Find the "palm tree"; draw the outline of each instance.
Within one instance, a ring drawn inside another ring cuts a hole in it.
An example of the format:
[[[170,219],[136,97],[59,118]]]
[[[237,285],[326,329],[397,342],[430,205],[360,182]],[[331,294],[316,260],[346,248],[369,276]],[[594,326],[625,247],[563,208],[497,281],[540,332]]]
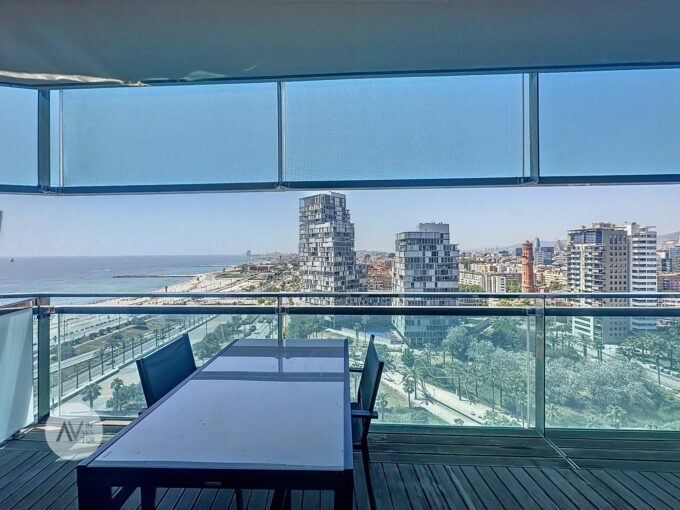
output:
[[[101,386],[96,383],[91,383],[84,387],[82,391],[81,400],[88,402],[91,409],[93,408],[93,401],[100,397],[101,393]]]
[[[362,328],[362,327],[361,323],[358,322],[354,324],[353,328],[355,332],[355,337],[357,345],[358,345],[359,341],[359,332]]]
[[[408,407],[410,408],[412,407],[411,398],[411,394],[415,392],[416,384],[411,376],[404,377],[403,386],[403,390],[407,393],[408,403]]]
[[[364,343],[367,343],[366,328],[368,323],[370,319],[369,316],[365,315],[361,317],[361,323],[363,327],[364,339]]]
[[[120,397],[121,391],[125,386],[121,378],[115,378],[112,382],[110,386],[112,390],[113,394],[113,407],[115,411],[120,411],[121,407]]]
[[[385,417],[385,412],[387,408],[388,404],[388,400],[384,393],[379,393],[376,400],[376,403],[379,409],[379,414],[382,419],[386,418]]]

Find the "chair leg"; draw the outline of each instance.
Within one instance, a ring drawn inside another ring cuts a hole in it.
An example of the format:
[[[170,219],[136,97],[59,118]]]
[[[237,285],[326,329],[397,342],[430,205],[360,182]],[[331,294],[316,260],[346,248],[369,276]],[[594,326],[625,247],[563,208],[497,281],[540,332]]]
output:
[[[291,491],[284,489],[277,489],[274,493],[270,506],[270,510],[291,510]]]
[[[236,489],[235,492],[235,496],[236,500],[237,510],[243,510],[243,497],[242,490],[240,489]]]
[[[369,505],[371,510],[375,510],[377,506],[373,489],[371,476],[370,471],[370,456],[369,451],[367,445],[363,446],[362,444],[361,452],[362,458],[362,462],[366,484],[367,491],[369,498]]]
[[[156,487],[141,487],[141,506],[142,510],[151,510],[155,508],[156,491]]]

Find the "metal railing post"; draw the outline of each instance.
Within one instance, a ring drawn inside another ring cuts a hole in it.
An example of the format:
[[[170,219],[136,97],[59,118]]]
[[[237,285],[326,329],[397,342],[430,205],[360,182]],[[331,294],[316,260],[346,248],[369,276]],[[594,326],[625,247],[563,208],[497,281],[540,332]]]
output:
[[[277,297],[277,339],[282,341],[283,337],[283,317],[282,302],[282,298],[279,294]]]
[[[50,302],[48,298],[40,298],[36,301],[38,313],[37,318],[38,319],[37,352],[37,417],[39,421],[46,419],[50,413],[50,395],[51,391],[50,382],[50,331],[51,313],[49,307]]]
[[[544,296],[540,300],[541,307],[536,306],[536,335],[535,358],[535,425],[537,430],[541,435],[545,435],[545,338],[546,334],[545,321],[545,312],[546,300]]]
[[[529,95],[528,99],[529,103],[529,163],[530,177],[532,182],[538,184],[540,181],[540,165],[539,142],[539,73],[529,73]]]

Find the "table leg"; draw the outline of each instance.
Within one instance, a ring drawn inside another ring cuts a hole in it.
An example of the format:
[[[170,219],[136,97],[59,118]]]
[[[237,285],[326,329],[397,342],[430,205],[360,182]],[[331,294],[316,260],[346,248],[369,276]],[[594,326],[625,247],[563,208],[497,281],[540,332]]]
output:
[[[156,487],[141,487],[141,506],[142,510],[151,510],[155,508],[156,491]]]
[[[284,489],[277,489],[274,493],[270,506],[270,510],[291,510],[291,491]]]
[[[85,480],[79,476],[77,485],[78,491],[78,504],[79,510],[110,510],[112,505],[111,488],[100,483]]]
[[[334,506],[335,510],[351,510],[353,506],[354,484],[353,471],[346,472],[342,487],[335,489],[334,496]]]

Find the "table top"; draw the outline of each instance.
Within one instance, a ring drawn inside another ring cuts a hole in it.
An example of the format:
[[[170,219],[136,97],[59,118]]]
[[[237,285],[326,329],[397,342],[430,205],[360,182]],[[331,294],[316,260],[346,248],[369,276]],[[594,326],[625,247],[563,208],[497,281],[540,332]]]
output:
[[[207,468],[263,470],[294,470],[339,471],[352,469],[352,450],[349,389],[348,346],[346,340],[264,340],[242,339],[234,341],[174,390],[93,455],[87,465],[94,467]]]

